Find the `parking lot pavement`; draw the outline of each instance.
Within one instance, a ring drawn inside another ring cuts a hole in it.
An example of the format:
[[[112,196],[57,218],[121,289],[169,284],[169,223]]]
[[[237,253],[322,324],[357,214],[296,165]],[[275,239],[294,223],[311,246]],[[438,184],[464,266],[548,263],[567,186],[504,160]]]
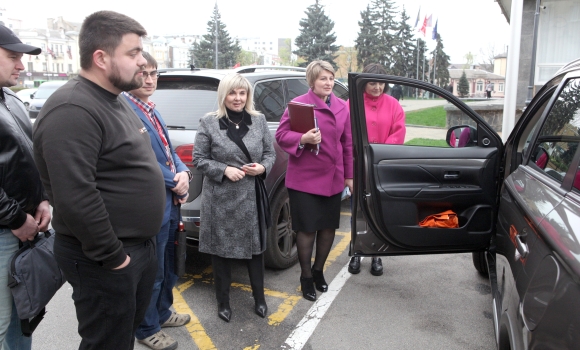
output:
[[[325,274],[330,290],[313,303],[302,298],[299,286],[300,269],[298,265],[285,270],[265,269],[266,300],[269,308],[268,317],[263,319],[254,314],[252,296],[245,264],[239,264],[232,269],[233,284],[231,292],[232,320],[227,324],[217,317],[217,308],[213,283],[210,257],[188,249],[187,274],[177,282],[174,307],[179,313],[189,313],[193,320],[185,327],[167,328],[163,329],[179,342],[179,349],[241,349],[246,350],[271,349],[347,349],[367,347],[377,349],[494,349],[489,282],[474,270],[470,254],[398,257],[383,257],[385,272],[383,276],[375,277],[370,274],[370,258],[363,259],[361,274],[352,276],[347,272],[350,218],[349,202],[345,201],[342,209],[341,224],[325,268]],[[70,286],[66,283],[47,306],[47,315],[33,335],[33,350],[76,350],[80,342]],[[148,350],[144,345],[135,344],[136,350]]]

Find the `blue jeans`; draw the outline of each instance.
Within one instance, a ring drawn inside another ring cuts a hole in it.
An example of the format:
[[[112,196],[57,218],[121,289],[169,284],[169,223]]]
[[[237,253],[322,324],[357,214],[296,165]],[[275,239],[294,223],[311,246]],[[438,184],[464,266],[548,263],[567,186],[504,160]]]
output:
[[[20,321],[17,314],[10,289],[7,285],[9,273],[10,263],[14,253],[19,249],[19,240],[12,233],[10,229],[0,229],[0,346],[5,350],[22,350],[31,349],[31,337],[23,337],[20,327]]]
[[[175,233],[179,225],[180,213],[179,206],[172,205],[169,221],[161,227],[160,231],[156,237],[157,249],[158,268],[150,303],[147,309],[144,320],[140,324],[136,333],[136,338],[142,340],[160,331],[161,329],[160,325],[167,321],[171,315],[170,307],[173,305],[173,295],[172,290],[176,283],[178,278],[174,271],[174,249]]]

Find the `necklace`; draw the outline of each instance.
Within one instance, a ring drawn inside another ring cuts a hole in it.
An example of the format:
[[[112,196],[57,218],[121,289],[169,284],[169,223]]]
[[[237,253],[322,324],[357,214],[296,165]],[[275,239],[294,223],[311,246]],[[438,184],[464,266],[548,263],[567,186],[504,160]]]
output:
[[[236,129],[239,129],[239,125],[243,122],[243,116],[242,119],[237,123],[233,122],[232,120],[228,118],[228,119],[231,123],[235,125]]]

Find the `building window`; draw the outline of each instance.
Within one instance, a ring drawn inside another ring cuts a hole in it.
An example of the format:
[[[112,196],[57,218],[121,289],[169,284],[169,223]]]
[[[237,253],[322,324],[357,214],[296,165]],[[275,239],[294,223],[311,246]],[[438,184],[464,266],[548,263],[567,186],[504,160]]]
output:
[[[483,90],[483,81],[477,81],[476,90],[478,92],[484,91]]]
[[[28,72],[33,72],[33,62],[29,62],[27,63],[28,67]]]
[[[72,73],[73,70],[72,65],[73,64],[68,64],[68,73]]]
[[[504,90],[504,83],[498,83],[498,90],[499,92],[503,92]]]
[[[47,67],[47,63],[45,62],[42,63],[43,69],[43,71],[47,71],[48,70]]]

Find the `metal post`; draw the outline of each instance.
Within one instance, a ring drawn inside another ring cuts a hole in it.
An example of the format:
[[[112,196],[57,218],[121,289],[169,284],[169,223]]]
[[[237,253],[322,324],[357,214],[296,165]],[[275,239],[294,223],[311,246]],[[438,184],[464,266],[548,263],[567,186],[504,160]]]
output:
[[[540,6],[541,0],[536,0],[536,6],[534,18],[534,23],[533,42],[531,56],[530,78],[528,87],[527,96],[525,103],[526,107],[529,104],[533,96],[533,90],[535,77],[536,61],[537,42],[538,36],[539,18],[540,12]]]
[[[218,69],[219,69],[218,64],[218,25],[217,20],[218,22],[217,15],[217,2],[216,0],[215,10],[216,8],[216,13],[214,14],[215,18],[214,17],[215,25],[215,68]]]
[[[416,79],[419,80],[419,38],[417,38],[417,62],[416,75]],[[417,99],[418,97],[418,88],[416,88],[416,93],[415,95]]]

